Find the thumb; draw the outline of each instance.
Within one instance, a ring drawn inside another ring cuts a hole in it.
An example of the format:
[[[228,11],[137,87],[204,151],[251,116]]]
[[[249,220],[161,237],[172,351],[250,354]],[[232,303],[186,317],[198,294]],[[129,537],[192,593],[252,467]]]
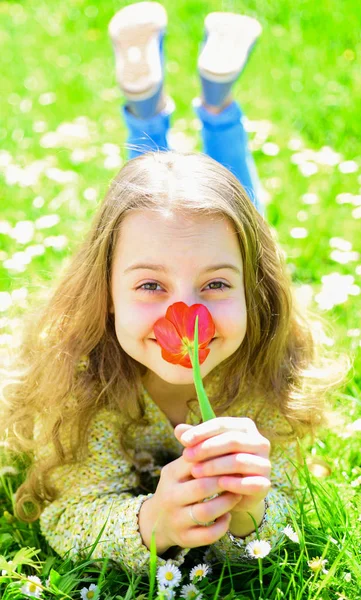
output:
[[[176,438],[180,443],[181,441],[180,439],[182,435],[184,433],[193,427],[192,425],[184,424],[178,424],[174,429],[174,434]]]

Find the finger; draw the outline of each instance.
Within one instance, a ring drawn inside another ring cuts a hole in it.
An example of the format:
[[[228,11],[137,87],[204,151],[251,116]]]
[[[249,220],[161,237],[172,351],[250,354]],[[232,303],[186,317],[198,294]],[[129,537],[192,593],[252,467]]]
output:
[[[216,494],[222,493],[224,490],[218,483],[219,477],[208,477],[196,479],[193,478],[189,480],[182,482],[182,492],[181,496],[182,500],[179,501],[179,504],[184,506],[201,502],[205,499]]]
[[[192,446],[202,441],[219,434],[227,431],[236,430],[241,432],[256,431],[257,429],[255,424],[250,418],[222,417],[217,417],[219,418],[212,419],[193,427],[191,431],[185,432],[181,437],[181,443],[187,446]]]
[[[187,505],[185,508],[185,513],[187,520],[187,524],[193,526],[198,526],[192,519],[193,515],[196,520],[202,523],[205,523],[213,521],[217,519],[227,512],[233,510],[234,506],[236,506],[240,500],[240,497],[230,493],[225,493],[213,499],[200,503]],[[192,509],[192,515],[190,512],[190,506]]]
[[[191,548],[211,545],[222,537],[228,530],[232,518],[229,512],[218,518],[214,524],[209,526],[195,526],[188,529],[182,538],[182,543],[183,547]]]
[[[194,480],[194,479],[191,473],[191,464],[184,460],[183,456],[182,456],[168,463],[162,467],[161,472],[161,478],[169,479],[175,483],[179,483],[185,481]]]
[[[261,499],[267,495],[271,487],[271,483],[268,478],[259,476],[249,476],[245,477],[239,476],[223,476],[219,477],[218,484],[223,490],[244,496],[260,496]]]
[[[205,440],[195,446],[186,448],[183,452],[183,458],[192,462],[200,462],[215,456],[243,452],[262,456],[268,458],[270,451],[270,442],[264,437],[260,435],[257,431],[252,435],[233,430],[213,437]]]
[[[237,453],[210,459],[210,460],[194,464],[191,469],[192,477],[201,477],[230,474],[257,475],[269,477],[271,472],[271,464],[269,460],[261,456],[243,453]]]
[[[177,440],[182,443],[181,438],[181,437],[185,432],[190,430],[194,428],[192,425],[184,424],[178,424],[174,429],[174,434]]]

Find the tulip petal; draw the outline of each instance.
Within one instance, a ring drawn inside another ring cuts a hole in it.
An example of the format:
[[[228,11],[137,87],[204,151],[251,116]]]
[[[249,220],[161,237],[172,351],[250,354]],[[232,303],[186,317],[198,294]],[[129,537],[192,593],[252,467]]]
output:
[[[166,312],[165,318],[172,322],[176,329],[178,333],[180,338],[186,337],[187,323],[189,320],[189,307],[183,302],[177,302],[170,306],[169,306]],[[191,341],[193,338],[193,334],[189,338]]]
[[[176,353],[167,351],[166,349],[162,348],[161,353],[163,359],[170,363],[174,364],[178,364],[184,366],[188,368],[192,368],[192,366],[189,355],[187,351]],[[210,351],[209,347],[206,349],[199,349],[199,364],[202,364],[204,362]]]
[[[203,363],[210,352],[210,348],[202,349],[199,348],[198,357],[199,355],[199,364],[201,364]]]
[[[210,352],[210,348],[199,350],[199,364],[202,364],[205,360]],[[180,364],[187,367],[191,368],[192,366],[189,355],[189,353],[183,356],[185,357],[178,363]]]
[[[187,368],[192,368],[192,366],[188,352],[176,354],[169,352],[168,352],[162,348],[162,353],[161,351],[162,358],[168,362],[173,364],[177,364],[183,366]]]
[[[177,330],[181,338],[185,337],[193,342],[194,338],[195,317],[198,316],[199,344],[208,344],[214,335],[215,331],[215,328],[211,314],[205,305],[201,304],[195,304],[189,307],[183,302],[178,302],[168,307],[165,317],[173,323]]]
[[[172,353],[176,355],[183,351],[183,344],[181,339],[173,323],[166,318],[162,317],[154,324],[154,333],[158,342],[167,352]]]
[[[192,336],[188,339],[194,339],[194,329],[196,316],[198,315],[198,324],[199,346],[200,348],[205,345],[209,343],[213,337],[215,332],[215,326],[211,315],[208,309],[204,305],[200,304],[193,304],[189,309],[189,317],[188,315],[186,334],[188,338],[189,335]]]

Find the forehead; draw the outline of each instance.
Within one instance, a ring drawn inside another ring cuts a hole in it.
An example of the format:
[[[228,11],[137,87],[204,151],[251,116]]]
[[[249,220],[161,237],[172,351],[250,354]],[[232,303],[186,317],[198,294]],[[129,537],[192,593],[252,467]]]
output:
[[[198,257],[209,254],[219,258],[221,254],[230,257],[241,259],[238,237],[233,223],[228,217],[216,214],[187,214],[176,212],[162,213],[151,210],[137,210],[129,213],[125,216],[121,224],[116,246],[114,259],[119,263],[125,264],[136,258],[163,257],[164,261],[168,257],[184,258],[188,255],[194,256],[196,252]]]

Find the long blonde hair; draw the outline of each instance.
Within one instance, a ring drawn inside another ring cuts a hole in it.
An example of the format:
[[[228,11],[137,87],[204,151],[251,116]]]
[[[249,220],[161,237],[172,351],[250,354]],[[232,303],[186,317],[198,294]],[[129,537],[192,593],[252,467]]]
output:
[[[269,227],[253,206],[239,182],[227,169],[205,155],[167,152],[145,154],[128,162],[114,179],[95,217],[89,233],[63,274],[39,318],[28,327],[15,373],[5,388],[2,420],[8,450],[14,454],[23,453],[31,459],[26,479],[17,492],[16,509],[21,519],[29,521],[37,519],[45,501],[52,501],[58,493],[49,483],[47,475],[57,466],[79,460],[86,448],[88,424],[98,409],[106,407],[123,415],[119,443],[131,459],[131,445],[127,434],[132,426],[147,423],[141,396],[141,378],[147,369],[126,354],[117,341],[110,305],[110,276],[114,249],[122,219],[131,210],[174,211],[224,215],[232,221],[238,236],[243,262],[247,312],[247,334],[239,349],[219,366],[222,375],[217,395],[212,401],[219,414],[241,395],[262,400],[265,407],[273,405],[288,420],[295,434],[302,435],[322,421],[324,391],[328,387],[323,376],[314,377],[317,357],[311,332],[293,305],[290,282],[282,255],[271,234]],[[38,447],[51,444],[52,456],[34,462],[31,458]],[[23,508],[30,499],[36,510],[30,516]],[[65,430],[70,435],[68,446],[62,442]],[[37,435],[33,436],[36,417]]]

